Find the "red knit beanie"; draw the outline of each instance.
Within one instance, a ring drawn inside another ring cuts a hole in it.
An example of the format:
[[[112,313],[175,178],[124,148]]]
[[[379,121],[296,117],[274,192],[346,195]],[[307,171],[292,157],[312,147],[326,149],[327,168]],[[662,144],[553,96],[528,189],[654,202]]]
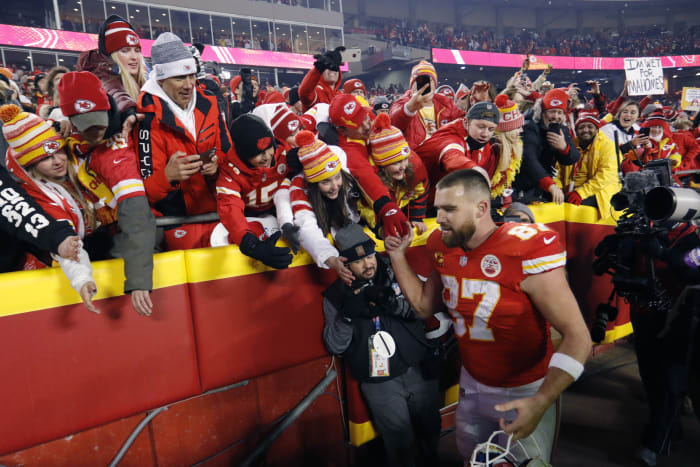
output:
[[[554,89],[547,92],[544,96],[542,100],[542,109],[545,110],[555,109],[559,109],[565,112],[567,111],[568,99],[568,94],[564,91],[560,89]]]
[[[127,21],[117,15],[111,15],[103,24],[98,37],[98,45],[100,50],[103,54],[108,56],[124,47],[141,47],[138,35]]]

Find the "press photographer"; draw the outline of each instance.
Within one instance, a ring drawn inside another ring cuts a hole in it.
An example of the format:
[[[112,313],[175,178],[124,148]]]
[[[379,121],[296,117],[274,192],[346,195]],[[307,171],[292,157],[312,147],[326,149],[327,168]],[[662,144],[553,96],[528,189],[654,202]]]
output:
[[[692,189],[671,188],[671,162],[667,159],[649,162],[637,172],[630,172],[623,179],[623,189],[611,199],[616,210],[624,209],[615,233],[607,237],[597,246],[593,272],[599,275],[606,273],[612,275],[614,290],[610,298],[611,303],[615,293],[630,303],[630,317],[634,330],[634,341],[640,374],[650,410],[649,422],[645,427],[636,457],[646,465],[656,465],[658,454],[669,454],[673,444],[681,441],[683,432],[679,416],[685,397],[689,391],[689,376],[694,363],[695,341],[700,304],[700,296],[691,285],[700,283],[700,239],[692,221],[700,217],[700,195]],[[607,322],[616,318],[617,310],[609,303],[600,305],[591,333],[595,342],[604,339]]]
[[[325,321],[323,333],[324,343],[330,352],[344,357],[354,378],[358,381],[370,409],[373,422],[383,439],[388,465],[397,466],[435,465],[440,431],[440,417],[438,399],[438,379],[425,379],[420,368],[428,356],[429,347],[425,335],[423,320],[417,318],[397,283],[389,259],[375,254],[373,242],[358,224],[350,224],[337,231],[335,242],[341,256],[347,259],[347,265],[356,278],[349,287],[339,278],[324,292],[323,308]]]

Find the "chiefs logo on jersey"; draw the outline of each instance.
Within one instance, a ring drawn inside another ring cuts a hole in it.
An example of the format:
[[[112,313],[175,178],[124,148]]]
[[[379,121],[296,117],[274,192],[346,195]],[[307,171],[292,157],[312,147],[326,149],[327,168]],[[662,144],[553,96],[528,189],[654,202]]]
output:
[[[434,255],[435,261],[438,266],[443,266],[444,264],[444,254],[440,252],[435,252]]]
[[[42,146],[44,152],[48,155],[52,155],[57,152],[60,148],[60,142],[58,141],[47,141],[49,142],[45,142]]]
[[[95,103],[89,100],[83,99],[78,99],[74,104],[74,108],[79,114],[90,112],[96,107]]]
[[[284,163],[280,163],[277,168],[277,172],[281,175],[283,175],[285,172],[287,168],[285,164]]]
[[[502,267],[500,261],[496,256],[490,254],[485,256],[484,256],[481,262],[481,267],[482,273],[486,276],[491,278],[497,276],[501,271]]]

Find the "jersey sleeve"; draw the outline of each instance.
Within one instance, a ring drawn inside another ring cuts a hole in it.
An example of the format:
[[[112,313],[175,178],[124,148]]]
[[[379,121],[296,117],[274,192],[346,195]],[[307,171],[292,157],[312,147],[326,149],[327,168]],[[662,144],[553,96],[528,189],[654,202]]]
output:
[[[560,243],[559,236],[555,231],[550,229],[542,224],[514,224],[506,233],[522,240],[521,257],[522,273],[524,276],[542,273],[562,267],[566,266],[566,252]]]

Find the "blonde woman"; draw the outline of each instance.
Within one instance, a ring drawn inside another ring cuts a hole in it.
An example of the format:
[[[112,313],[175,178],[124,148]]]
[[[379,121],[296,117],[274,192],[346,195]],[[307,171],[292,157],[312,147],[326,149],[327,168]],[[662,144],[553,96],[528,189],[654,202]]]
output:
[[[9,144],[6,159],[6,164],[10,172],[19,179],[22,187],[46,212],[57,221],[69,223],[83,242],[96,226],[95,216],[92,205],[81,194],[75,175],[64,148],[65,142],[50,124],[36,115],[23,112],[20,107],[11,104],[0,107],[0,119],[3,123],[2,133]],[[27,253],[23,269],[33,269],[42,268],[52,258],[58,262],[74,289],[81,297],[87,309],[93,312],[99,312],[92,302],[92,298],[96,292],[96,285],[93,278],[89,255],[84,248],[80,248],[77,255],[77,260],[64,258],[54,254],[49,257],[47,252],[37,253],[38,257]]]
[[[127,137],[137,119],[136,104],[141,88],[147,80],[147,76],[138,35],[127,21],[116,15],[112,15],[102,25],[98,38],[98,49],[84,52],[79,56],[77,71],[90,71],[100,79],[108,95],[115,99],[124,127],[123,137]]]
[[[491,179],[491,191],[492,199],[501,198],[505,207],[510,203],[510,194],[512,190],[512,183],[520,168],[523,150],[523,144],[520,136],[525,118],[518,109],[518,105],[504,94],[500,94],[495,98],[494,102],[498,108],[500,115],[500,119],[495,136],[498,144],[494,146],[494,151],[498,151],[498,166]]]

